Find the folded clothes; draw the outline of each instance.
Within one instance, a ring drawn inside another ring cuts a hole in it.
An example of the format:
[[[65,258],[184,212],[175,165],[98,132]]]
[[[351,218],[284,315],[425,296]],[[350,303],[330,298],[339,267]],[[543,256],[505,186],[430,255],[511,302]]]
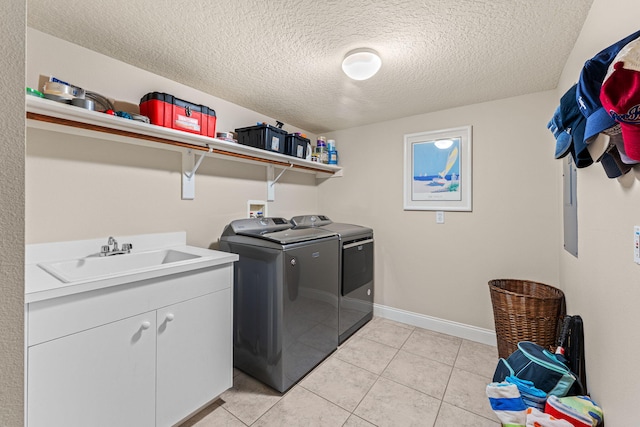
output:
[[[596,427],[602,422],[603,416],[602,409],[592,400],[587,396],[572,396],[559,398],[555,396],[549,396],[545,408],[545,412],[559,418],[567,420],[572,423],[575,427]]]
[[[526,427],[574,427],[570,422],[562,419],[558,419],[553,416],[549,414],[544,413],[536,408],[528,408],[526,412]]]
[[[540,411],[544,411],[545,405],[547,398],[547,394],[543,391],[535,387],[534,382],[518,378],[514,376],[509,376],[504,379],[508,382],[516,385],[521,395],[523,402],[529,407],[533,407],[539,409]]]
[[[521,426],[525,426],[526,420],[526,412],[527,406],[524,404],[517,386],[507,382],[493,383],[487,384],[486,393],[492,408],[498,418],[503,425],[512,427]]]

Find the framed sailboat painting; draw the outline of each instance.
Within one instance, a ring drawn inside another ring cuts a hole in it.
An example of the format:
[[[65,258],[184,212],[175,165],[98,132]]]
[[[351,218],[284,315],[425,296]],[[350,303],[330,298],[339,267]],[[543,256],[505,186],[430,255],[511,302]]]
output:
[[[409,134],[404,135],[404,210],[468,211],[472,211],[472,138],[471,125],[450,129]]]

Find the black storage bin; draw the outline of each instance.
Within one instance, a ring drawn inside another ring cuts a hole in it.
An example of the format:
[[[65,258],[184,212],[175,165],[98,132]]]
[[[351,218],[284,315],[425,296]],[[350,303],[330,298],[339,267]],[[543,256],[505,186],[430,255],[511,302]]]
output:
[[[298,134],[288,134],[286,137],[286,145],[285,154],[298,158],[305,159],[307,155],[307,150],[310,140],[301,136]]]
[[[241,144],[284,154],[286,149],[286,140],[287,132],[279,128],[266,124],[261,124],[256,126],[234,129],[238,137],[238,142]]]

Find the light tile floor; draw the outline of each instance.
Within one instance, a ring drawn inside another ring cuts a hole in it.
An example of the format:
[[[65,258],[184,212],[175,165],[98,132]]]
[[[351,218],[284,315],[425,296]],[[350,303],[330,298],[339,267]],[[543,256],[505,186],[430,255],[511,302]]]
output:
[[[336,426],[353,427],[380,426],[463,427],[499,427],[499,422],[490,407],[484,390],[490,381],[498,359],[497,351],[494,347],[376,317],[356,333],[323,362],[286,393],[281,394],[239,371],[235,371],[233,388],[225,392],[218,400],[184,423],[180,427],[311,426]]]

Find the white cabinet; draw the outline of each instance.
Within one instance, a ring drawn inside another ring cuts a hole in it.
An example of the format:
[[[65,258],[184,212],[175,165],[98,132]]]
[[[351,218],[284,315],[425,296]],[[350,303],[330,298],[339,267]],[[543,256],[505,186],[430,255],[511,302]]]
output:
[[[154,356],[156,348],[155,312],[143,314],[33,346],[28,351],[28,426],[155,426],[155,375]]]
[[[203,406],[211,400],[211,396],[220,394],[232,385],[232,350],[228,344],[232,340],[231,315],[231,289],[226,289],[211,294],[158,310],[157,315],[158,332],[157,343],[157,413],[158,425],[166,426],[175,424],[196,408]]]
[[[115,426],[124,427],[171,426],[203,407],[232,386],[232,263],[208,268],[35,302],[27,305],[27,422],[29,427]]]

